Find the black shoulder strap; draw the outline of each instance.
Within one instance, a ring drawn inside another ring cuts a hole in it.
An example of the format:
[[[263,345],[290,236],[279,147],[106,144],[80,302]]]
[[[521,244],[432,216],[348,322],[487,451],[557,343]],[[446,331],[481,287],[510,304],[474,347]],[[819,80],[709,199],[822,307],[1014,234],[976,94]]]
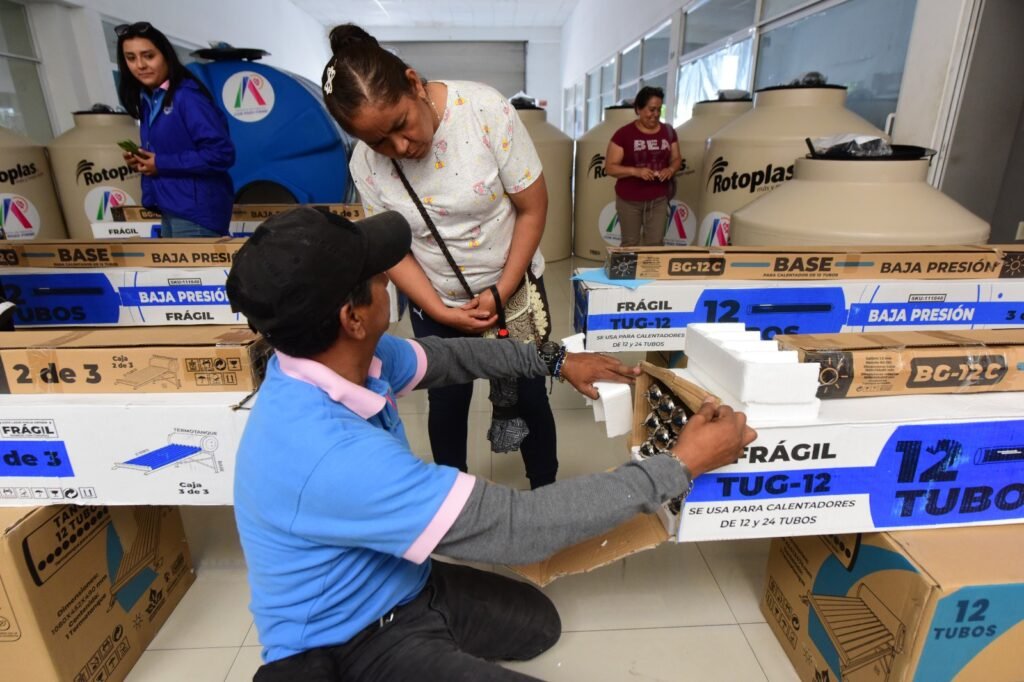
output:
[[[441,250],[469,298],[474,298],[474,294],[463,274],[425,208],[410,184],[396,160],[392,159],[393,165],[402,183]]]

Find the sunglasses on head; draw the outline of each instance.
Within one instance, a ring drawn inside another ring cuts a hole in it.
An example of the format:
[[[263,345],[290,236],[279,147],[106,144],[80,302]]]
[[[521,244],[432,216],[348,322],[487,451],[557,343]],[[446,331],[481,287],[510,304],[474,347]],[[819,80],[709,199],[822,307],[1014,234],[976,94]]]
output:
[[[130,34],[137,35],[143,35],[153,28],[149,22],[138,22],[131,24],[122,24],[115,27],[114,32],[119,39]]]

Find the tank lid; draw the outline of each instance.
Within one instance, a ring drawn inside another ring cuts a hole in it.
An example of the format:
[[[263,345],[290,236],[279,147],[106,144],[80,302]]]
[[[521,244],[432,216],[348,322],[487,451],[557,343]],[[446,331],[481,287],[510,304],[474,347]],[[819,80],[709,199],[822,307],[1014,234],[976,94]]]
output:
[[[543,107],[537,105],[536,99],[524,93],[520,92],[513,96],[509,101],[516,110],[539,110],[544,111]]]
[[[76,111],[72,112],[74,116],[89,115],[101,115],[130,116],[127,112],[115,110],[114,108],[109,105],[97,103],[87,110]]]
[[[717,98],[702,100],[695,104],[701,104],[731,102],[752,102],[752,96],[749,91],[741,89],[724,89],[718,91]]]
[[[831,84],[811,84],[807,85],[801,84],[787,84],[785,85],[770,86],[758,89],[754,92],[767,92],[789,90],[805,90],[816,89],[839,90],[847,90],[847,86]]]
[[[257,48],[236,48],[225,42],[211,42],[211,47],[199,49],[190,53],[191,56],[212,61],[256,61],[270,55],[268,51]]]
[[[934,149],[914,145],[890,144],[893,153],[881,156],[871,156],[859,155],[848,150],[847,146],[836,146],[824,152],[816,151],[808,138],[807,142],[810,152],[805,158],[818,160],[853,161],[915,161],[923,159],[929,159],[937,153]]]

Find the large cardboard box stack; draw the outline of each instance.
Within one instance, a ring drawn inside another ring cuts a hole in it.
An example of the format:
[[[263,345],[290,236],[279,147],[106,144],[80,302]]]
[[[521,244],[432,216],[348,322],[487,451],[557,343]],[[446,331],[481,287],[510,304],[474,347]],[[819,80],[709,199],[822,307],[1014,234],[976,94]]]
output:
[[[997,526],[985,528],[777,539],[772,542],[761,610],[802,681],[950,682],[1018,682],[1024,678],[1024,555],[1020,526]]]
[[[166,507],[59,506],[0,509],[0,670],[0,678],[14,682],[117,682],[124,679],[195,579],[178,509]]]
[[[780,334],[831,334],[841,332],[885,333],[912,330],[960,330],[1024,327],[1024,247],[962,247],[864,250],[857,253],[743,248],[690,249],[653,248],[611,252],[606,269],[578,270],[574,290],[574,329],[585,334],[588,351],[670,351],[683,349],[686,325],[695,322],[741,322],[767,339]]]

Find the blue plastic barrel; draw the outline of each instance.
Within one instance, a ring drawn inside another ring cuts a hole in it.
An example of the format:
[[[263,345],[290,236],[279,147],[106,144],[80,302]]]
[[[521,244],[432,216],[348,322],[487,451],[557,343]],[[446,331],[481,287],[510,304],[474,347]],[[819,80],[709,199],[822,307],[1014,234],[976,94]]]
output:
[[[348,159],[352,141],[330,116],[323,104],[319,87],[302,77],[252,61],[237,59],[227,59],[205,63],[197,62],[186,65],[205,85],[226,114],[237,154],[236,163],[230,172],[239,203],[288,203],[288,193],[296,203],[339,203],[351,200],[354,195],[348,172]]]

